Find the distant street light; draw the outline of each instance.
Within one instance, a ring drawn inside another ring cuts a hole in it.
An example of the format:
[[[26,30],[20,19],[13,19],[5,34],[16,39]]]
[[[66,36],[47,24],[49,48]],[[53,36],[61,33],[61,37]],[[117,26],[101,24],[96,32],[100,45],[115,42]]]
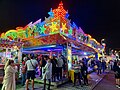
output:
[[[105,47],[106,46],[105,39],[102,39],[101,42],[101,44]]]
[[[105,44],[105,39],[101,39],[101,45],[103,46],[102,53],[102,58],[104,59],[105,52],[106,42]]]

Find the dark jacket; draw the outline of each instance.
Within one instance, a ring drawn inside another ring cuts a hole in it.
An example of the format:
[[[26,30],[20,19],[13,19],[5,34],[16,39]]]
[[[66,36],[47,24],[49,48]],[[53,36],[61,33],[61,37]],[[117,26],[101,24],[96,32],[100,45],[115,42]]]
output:
[[[42,67],[46,67],[45,66],[47,62],[43,59],[42,60]]]
[[[86,76],[88,73],[87,69],[88,69],[86,65],[82,65],[84,66],[81,66],[81,72],[82,76]]]
[[[117,65],[114,69],[114,72],[117,72],[120,76],[120,67],[118,66]]]

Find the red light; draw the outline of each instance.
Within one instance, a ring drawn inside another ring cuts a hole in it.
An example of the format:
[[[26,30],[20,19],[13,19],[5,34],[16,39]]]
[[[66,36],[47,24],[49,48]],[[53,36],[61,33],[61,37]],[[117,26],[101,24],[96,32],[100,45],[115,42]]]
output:
[[[63,20],[67,12],[65,11],[63,7],[63,3],[61,1],[57,9],[54,9],[53,11],[55,19],[59,17],[63,18]]]

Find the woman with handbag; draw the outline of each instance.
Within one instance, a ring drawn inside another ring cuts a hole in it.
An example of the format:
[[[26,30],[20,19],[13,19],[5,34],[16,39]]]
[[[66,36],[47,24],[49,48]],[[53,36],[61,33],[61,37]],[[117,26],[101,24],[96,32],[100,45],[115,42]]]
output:
[[[52,75],[52,64],[50,59],[48,58],[47,64],[45,65],[44,69],[43,73],[44,71],[44,77],[43,75],[44,82],[44,86],[43,90],[46,90],[46,80],[48,80],[49,81],[48,90],[50,90],[51,81]]]

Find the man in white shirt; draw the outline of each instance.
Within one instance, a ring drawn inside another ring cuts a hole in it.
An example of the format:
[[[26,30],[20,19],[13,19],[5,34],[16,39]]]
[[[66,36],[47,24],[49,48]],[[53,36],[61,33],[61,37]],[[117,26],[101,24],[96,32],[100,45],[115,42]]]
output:
[[[30,77],[32,80],[32,90],[34,90],[34,84],[35,72],[36,68],[38,65],[37,59],[36,61],[34,55],[30,55],[29,60],[26,61],[25,66],[27,66],[27,73],[26,86],[26,90],[28,90],[28,85]]]

